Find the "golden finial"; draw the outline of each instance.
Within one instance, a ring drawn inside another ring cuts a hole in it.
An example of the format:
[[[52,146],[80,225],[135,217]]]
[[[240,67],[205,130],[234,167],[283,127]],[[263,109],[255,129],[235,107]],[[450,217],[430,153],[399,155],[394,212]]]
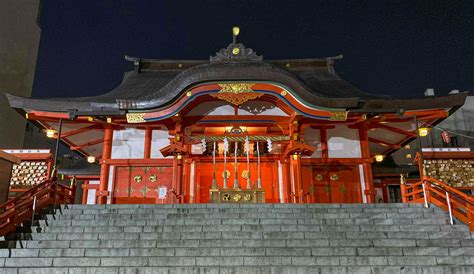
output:
[[[238,36],[240,31],[240,28],[236,26],[234,26],[232,30],[233,31],[233,35],[236,36]]]
[[[235,25],[232,29],[233,35],[233,44],[237,44],[237,36],[238,36],[240,32],[240,28],[236,26]]]

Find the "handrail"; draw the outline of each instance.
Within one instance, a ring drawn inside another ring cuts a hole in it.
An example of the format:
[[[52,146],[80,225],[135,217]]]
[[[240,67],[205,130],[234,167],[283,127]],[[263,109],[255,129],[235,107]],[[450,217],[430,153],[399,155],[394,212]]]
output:
[[[471,195],[466,194],[455,188],[450,186],[435,178],[424,176],[420,181],[412,185],[407,185],[402,182],[401,189],[402,201],[405,203],[422,203],[433,204],[441,208],[450,213],[450,220],[453,216],[468,225],[471,231],[474,231],[474,199]],[[425,189],[423,193],[423,185]]]
[[[41,210],[53,204],[56,196],[58,204],[65,203],[72,203],[74,200],[74,193],[73,189],[60,184],[55,181],[48,180],[33,187],[19,196],[0,205],[0,236],[3,236],[16,230],[17,225],[33,218],[35,211]],[[57,191],[54,190],[57,186]]]

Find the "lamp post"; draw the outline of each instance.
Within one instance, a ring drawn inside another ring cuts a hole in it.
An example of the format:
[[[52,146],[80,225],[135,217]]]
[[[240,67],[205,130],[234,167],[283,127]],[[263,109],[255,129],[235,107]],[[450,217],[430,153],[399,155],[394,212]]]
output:
[[[51,173],[51,177],[50,179],[56,178],[54,182],[54,191],[53,206],[54,214],[56,214],[56,207],[58,183],[57,175],[58,167],[57,168],[58,162],[59,144],[61,139],[62,125],[63,121],[61,117],[59,120],[59,126],[58,133],[56,141],[54,159],[53,172]]]

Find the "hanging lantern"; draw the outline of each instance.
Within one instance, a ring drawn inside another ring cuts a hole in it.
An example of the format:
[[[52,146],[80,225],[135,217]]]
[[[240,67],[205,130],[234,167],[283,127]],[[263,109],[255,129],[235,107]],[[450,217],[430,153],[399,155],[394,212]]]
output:
[[[380,154],[376,154],[378,155],[375,155],[375,161],[378,162],[382,162],[384,160],[384,156]]]
[[[182,158],[182,156],[179,152],[176,156],[177,160],[181,160]]]
[[[442,138],[444,143],[449,144],[451,141],[451,135],[448,133],[450,132],[444,131],[442,133]]]
[[[57,133],[57,131],[53,129],[47,129],[46,132],[46,136],[49,138],[54,138],[56,133]]]
[[[90,163],[94,163],[96,160],[97,159],[93,156],[88,156],[87,158],[87,162]]]
[[[296,153],[292,155],[293,159],[294,160],[298,160],[298,154]]]
[[[420,137],[424,137],[428,135],[429,131],[430,130],[426,127],[421,127],[418,129],[418,133]]]

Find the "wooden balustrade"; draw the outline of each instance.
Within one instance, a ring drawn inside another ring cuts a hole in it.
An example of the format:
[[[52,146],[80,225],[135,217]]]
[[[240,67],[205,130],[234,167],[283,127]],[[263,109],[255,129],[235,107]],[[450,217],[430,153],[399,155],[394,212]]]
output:
[[[426,202],[429,204],[433,204],[449,212],[448,198],[451,206],[452,215],[469,226],[470,230],[474,232],[474,199],[473,197],[434,178],[430,177],[424,177],[421,181],[411,185],[401,184],[402,200],[405,203],[425,203],[425,197],[424,192],[426,193]],[[425,186],[425,192],[423,189],[423,183]]]
[[[3,236],[16,230],[16,226],[26,221],[31,219],[34,212],[39,212],[43,209],[54,204],[54,203],[59,204],[72,203],[74,200],[74,189],[48,180],[30,189],[19,196],[0,205],[0,236]],[[55,189],[57,186],[56,199],[55,196]]]

